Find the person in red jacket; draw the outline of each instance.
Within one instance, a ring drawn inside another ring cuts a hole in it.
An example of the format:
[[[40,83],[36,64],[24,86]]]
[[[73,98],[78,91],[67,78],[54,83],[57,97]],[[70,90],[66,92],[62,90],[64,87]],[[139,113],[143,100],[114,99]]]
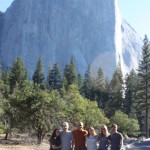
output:
[[[77,129],[73,131],[73,138],[74,146],[74,150],[86,150],[86,144],[85,146],[86,137],[88,133],[87,131],[83,129],[83,122],[79,122],[77,126]]]

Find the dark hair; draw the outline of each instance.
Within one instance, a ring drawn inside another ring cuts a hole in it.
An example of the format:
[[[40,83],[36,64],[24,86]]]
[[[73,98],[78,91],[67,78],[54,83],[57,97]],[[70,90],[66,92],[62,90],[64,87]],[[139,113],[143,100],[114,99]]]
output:
[[[111,128],[112,127],[118,127],[117,124],[112,124]]]
[[[56,131],[60,129],[56,128],[54,129],[49,141],[50,141],[50,144],[52,142],[55,137],[56,139]]]

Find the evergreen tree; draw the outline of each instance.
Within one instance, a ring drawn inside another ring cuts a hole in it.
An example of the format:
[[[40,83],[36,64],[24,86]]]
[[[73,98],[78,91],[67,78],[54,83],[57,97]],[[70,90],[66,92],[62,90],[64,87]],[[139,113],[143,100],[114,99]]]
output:
[[[77,74],[76,69],[75,62],[73,57],[71,57],[70,66],[70,81],[71,81],[69,85],[77,82]]]
[[[84,97],[89,99],[91,100],[95,99],[93,97],[94,90],[93,92],[93,85],[91,73],[90,65],[89,64],[87,71],[85,73],[83,84],[82,93]]]
[[[83,80],[81,74],[78,74],[77,78],[78,86],[79,91],[81,92],[83,84]]]
[[[119,64],[116,70],[113,75],[113,77],[110,83],[110,88],[109,99],[107,103],[107,107],[105,109],[105,113],[109,116],[115,115],[114,114],[116,110],[123,110],[123,80],[121,68],[120,64]]]
[[[67,84],[68,86],[75,83],[76,85],[77,81],[77,78],[76,69],[73,57],[72,57],[69,66],[67,63],[64,70],[64,77],[66,78]]]
[[[134,105],[136,103],[137,87],[137,75],[134,70],[131,70],[130,74],[128,75],[127,73],[125,80],[125,86],[126,84],[125,93],[125,98],[123,106],[124,106],[124,112],[131,117],[137,118],[136,117]]]
[[[10,74],[10,70],[9,70],[2,72],[2,78],[4,85],[3,89],[4,87],[3,92],[5,98],[9,98],[8,97],[10,93],[10,84],[9,80]]]
[[[50,64],[48,68],[47,78],[45,82],[45,89],[49,89],[50,88],[49,84],[51,76],[51,74],[52,66]]]
[[[97,73],[97,77],[94,83],[94,88],[95,86],[94,90],[95,88],[94,92],[95,90],[95,99],[98,101],[99,105],[100,108],[104,109],[106,100],[106,85],[104,75],[102,68],[99,68]]]
[[[34,84],[38,84],[42,85],[44,80],[44,75],[43,66],[41,58],[40,57],[37,63],[35,71],[32,78],[34,83]]]
[[[106,87],[105,86],[105,81],[104,74],[102,68],[99,68],[98,71],[96,81],[96,88],[100,90],[101,91],[105,91]]]
[[[53,68],[50,72],[49,77],[49,87],[52,89],[56,90],[60,90],[61,87],[62,89],[62,78],[61,71],[58,65],[59,64],[54,64]]]
[[[143,130],[147,132],[145,134],[148,139],[148,135],[149,119],[149,115],[150,99],[150,67],[150,43],[146,35],[145,36],[144,41],[143,39],[144,44],[142,48],[142,58],[139,64],[138,73],[138,94],[137,108],[139,115],[139,120],[143,120]],[[141,123],[141,127],[142,129],[142,125]],[[142,115],[142,119],[141,117]],[[146,117],[143,117],[144,116]]]
[[[21,87],[21,86],[25,80],[26,79],[26,75],[24,65],[22,59],[18,57],[14,62],[14,63],[10,71],[10,75],[9,79],[10,87],[11,92],[13,92],[13,91],[16,86]]]

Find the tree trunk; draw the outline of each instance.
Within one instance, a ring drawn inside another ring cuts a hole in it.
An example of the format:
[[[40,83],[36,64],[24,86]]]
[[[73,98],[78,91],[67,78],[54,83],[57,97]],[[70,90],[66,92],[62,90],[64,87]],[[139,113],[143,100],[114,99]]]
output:
[[[146,108],[146,138],[150,137],[149,136],[149,133],[148,130],[149,132],[148,128],[149,124],[148,126],[148,117],[149,119],[148,110],[148,105]]]
[[[37,136],[37,140],[38,138],[37,144],[41,144],[42,140],[42,134],[43,132],[42,131],[38,131]]]
[[[4,139],[7,140],[8,138],[8,134],[10,133],[6,132],[5,137]]]

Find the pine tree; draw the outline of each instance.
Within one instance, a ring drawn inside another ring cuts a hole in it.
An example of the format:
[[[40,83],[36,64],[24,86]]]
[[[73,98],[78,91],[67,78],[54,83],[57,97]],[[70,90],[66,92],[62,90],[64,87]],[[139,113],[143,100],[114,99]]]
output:
[[[49,77],[49,87],[52,89],[56,90],[60,90],[61,87],[62,89],[62,78],[61,71],[58,65],[59,64],[54,64],[53,68],[50,72]]]
[[[100,108],[104,109],[106,100],[106,85],[104,75],[102,68],[99,68],[98,70],[96,79],[94,83],[95,99],[98,101],[99,105]]]
[[[99,68],[98,71],[96,81],[96,88],[100,90],[101,91],[105,91],[105,87],[106,89],[105,85],[105,81],[104,74],[102,68]]]
[[[144,129],[142,130],[146,131],[146,137],[148,138],[149,116],[150,99],[150,68],[150,43],[146,35],[145,36],[144,41],[143,39],[144,44],[142,48],[142,58],[139,64],[138,73],[138,96],[137,109],[140,115],[145,116],[145,117],[140,118],[140,116],[139,115],[139,120],[143,119],[142,118],[146,121],[143,124]],[[145,124],[145,127],[144,125]]]
[[[137,118],[136,117],[135,110],[134,106],[136,102],[137,88],[137,75],[133,69],[132,69],[129,75],[127,73],[125,80],[125,86],[126,84],[125,93],[125,98],[123,106],[124,106],[124,110],[123,111],[128,115],[131,117]]]
[[[40,57],[37,63],[35,71],[32,78],[33,80],[34,84],[38,84],[42,85],[42,84],[44,80],[44,75],[43,66],[41,58]]]
[[[49,85],[50,80],[51,78],[51,74],[52,66],[50,65],[48,69],[48,73],[46,82],[45,86],[46,84],[46,88],[50,88]]]
[[[79,92],[80,90],[80,93],[83,85],[83,80],[81,74],[78,74],[77,79]]]
[[[106,107],[105,111],[108,116],[110,116],[114,115],[114,114],[116,110],[121,110],[122,112],[123,108],[123,78],[120,64],[119,64],[113,75],[113,77],[110,83],[110,88],[109,99],[107,103],[107,107]]]
[[[71,80],[70,84],[77,83],[77,76],[75,62],[73,57],[72,56],[70,63],[70,82]]]
[[[70,63],[71,64],[66,64],[64,71],[64,76],[66,79],[68,86],[72,84],[76,84],[77,82],[77,77],[76,68],[73,57],[72,56]]]
[[[22,84],[26,78],[26,73],[22,59],[18,57],[14,62],[14,63],[10,71],[10,75],[9,79],[10,87],[11,92],[13,92],[13,91],[16,86],[21,87]]]
[[[90,65],[89,64],[87,71],[86,70],[83,83],[82,92],[83,96],[86,98],[91,99],[89,100],[94,100],[93,95],[94,91],[93,90],[93,83],[91,73]]]

